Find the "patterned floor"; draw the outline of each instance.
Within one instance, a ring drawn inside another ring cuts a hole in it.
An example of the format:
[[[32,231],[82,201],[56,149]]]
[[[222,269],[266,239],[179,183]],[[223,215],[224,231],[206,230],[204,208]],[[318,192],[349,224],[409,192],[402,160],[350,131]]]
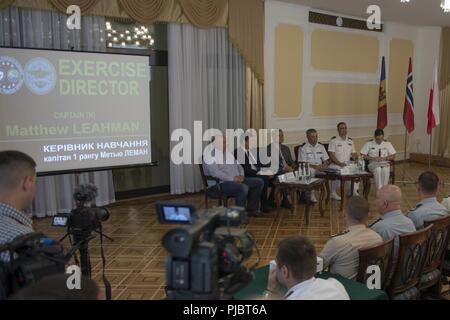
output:
[[[165,261],[166,253],[160,244],[162,236],[172,227],[159,224],[155,215],[154,204],[156,200],[165,200],[172,199],[177,202],[191,203],[200,208],[204,207],[202,194],[195,194],[176,198],[165,196],[141,198],[136,200],[118,203],[110,207],[111,217],[104,225],[104,232],[113,238],[113,242],[106,241],[104,246],[107,262],[106,269],[108,278],[112,285],[113,299],[160,299],[165,297],[164,287],[165,283]],[[306,235],[313,241],[319,253],[331,235],[341,232],[345,229],[345,223],[337,202],[332,201],[326,208],[325,216],[321,218],[317,207],[314,208],[310,225],[306,226],[303,217],[304,206],[299,205],[296,213],[292,214],[288,210],[280,209],[259,218],[251,218],[247,228],[255,236],[261,256],[260,266],[264,265],[274,258],[277,246],[280,240],[291,235]],[[90,251],[94,277],[101,286],[101,261],[98,237],[90,242]],[[404,211],[414,207],[417,200],[416,188],[414,184],[405,185],[397,183],[402,188],[404,197],[403,206]],[[50,219],[41,219],[34,222],[35,229],[58,239],[64,234],[64,230],[50,226]],[[415,181],[422,171],[427,170],[427,166],[418,164],[405,164],[406,180]],[[444,182],[450,182],[450,171],[446,168],[435,167],[433,169]],[[370,222],[378,218],[373,204],[374,194],[373,186],[369,198],[371,205]],[[450,186],[440,187],[439,200],[450,192]],[[403,165],[397,165],[397,180],[403,180]],[[257,261],[255,253],[250,262]]]

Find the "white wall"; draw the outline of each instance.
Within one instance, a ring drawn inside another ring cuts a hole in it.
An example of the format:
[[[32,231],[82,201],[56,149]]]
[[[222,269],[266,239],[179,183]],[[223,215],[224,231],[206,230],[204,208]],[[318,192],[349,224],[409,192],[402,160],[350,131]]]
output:
[[[266,124],[267,128],[284,128],[286,135],[286,144],[295,145],[305,140],[305,131],[312,127],[318,129],[322,141],[328,140],[331,136],[336,135],[336,125],[340,120],[348,123],[350,136],[357,139],[365,138],[370,139],[376,124],[376,109],[371,115],[331,117],[315,117],[312,113],[313,86],[318,82],[346,82],[372,84],[379,84],[380,74],[337,72],[318,71],[313,69],[311,63],[311,34],[316,28],[328,30],[342,31],[379,37],[380,43],[380,62],[382,56],[386,56],[386,71],[388,77],[389,71],[389,43],[392,38],[408,39],[414,41],[414,77],[416,130],[410,140],[408,151],[414,152],[428,153],[429,139],[426,133],[426,119],[428,103],[428,95],[432,77],[432,69],[434,61],[438,55],[440,39],[440,27],[419,27],[386,22],[382,33],[373,32],[313,24],[308,21],[310,8],[303,6],[281,2],[266,0],[265,11],[265,90]],[[280,23],[285,23],[300,26],[304,33],[303,96],[302,107],[303,112],[299,118],[283,119],[276,117],[274,104],[275,98],[274,86],[275,64],[275,29]],[[404,128],[401,114],[395,114],[389,113],[389,127],[385,130],[387,136],[404,134]],[[399,159],[403,158],[403,150],[397,150]]]

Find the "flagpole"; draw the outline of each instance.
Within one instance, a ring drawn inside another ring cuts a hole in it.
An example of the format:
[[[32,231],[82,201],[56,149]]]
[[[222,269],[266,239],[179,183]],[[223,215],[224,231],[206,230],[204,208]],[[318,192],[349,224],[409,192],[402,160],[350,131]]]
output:
[[[433,131],[432,129],[430,136],[430,141],[429,156],[429,169],[431,169],[431,162],[432,146],[432,141]]]
[[[404,155],[403,172],[403,181],[405,185],[405,183],[406,166],[406,162],[407,146],[407,139],[408,137],[407,130],[405,127],[405,136],[404,151]]]

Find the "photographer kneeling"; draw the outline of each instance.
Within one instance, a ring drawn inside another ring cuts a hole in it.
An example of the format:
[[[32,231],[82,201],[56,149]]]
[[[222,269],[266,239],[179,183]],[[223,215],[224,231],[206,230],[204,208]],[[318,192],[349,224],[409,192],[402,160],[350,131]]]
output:
[[[31,233],[33,232],[32,223],[32,219],[23,212],[31,206],[35,194],[36,176],[36,163],[31,157],[23,153],[16,151],[2,151],[0,154],[0,245],[10,242],[19,236]],[[9,261],[9,256],[6,254],[1,254],[0,260]]]

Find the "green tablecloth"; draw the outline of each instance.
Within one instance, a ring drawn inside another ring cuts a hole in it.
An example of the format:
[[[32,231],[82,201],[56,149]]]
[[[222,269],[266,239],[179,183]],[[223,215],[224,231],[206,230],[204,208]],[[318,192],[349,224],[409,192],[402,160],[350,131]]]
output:
[[[387,300],[388,298],[387,294],[381,290],[370,290],[363,284],[343,277],[338,275],[327,272],[322,272],[321,274],[317,274],[317,277],[324,279],[333,278],[339,281],[345,288],[350,297],[351,300]],[[262,293],[267,287],[267,283],[269,270],[269,266],[266,266],[255,270],[255,279],[249,285],[238,292],[234,297],[238,300],[245,300],[249,299],[260,298]]]

